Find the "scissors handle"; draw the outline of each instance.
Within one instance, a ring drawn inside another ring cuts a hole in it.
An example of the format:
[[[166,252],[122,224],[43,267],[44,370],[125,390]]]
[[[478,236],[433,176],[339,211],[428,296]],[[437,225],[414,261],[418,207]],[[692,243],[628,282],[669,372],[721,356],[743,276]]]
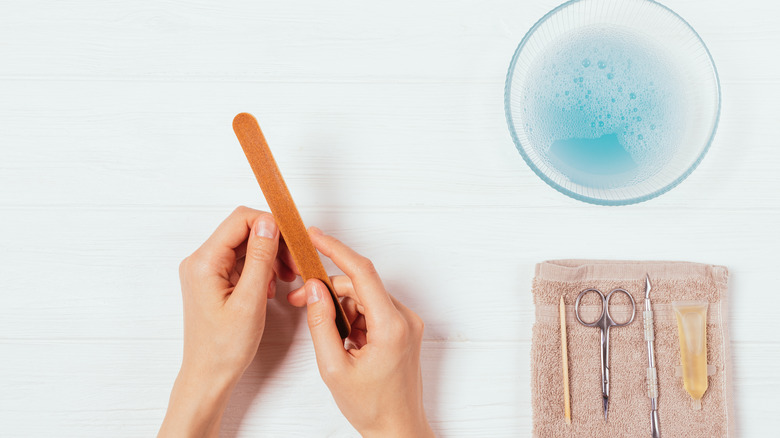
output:
[[[634,320],[636,311],[636,307],[635,302],[633,296],[629,292],[624,289],[620,288],[616,288],[611,291],[606,295],[604,309],[605,307],[606,316],[608,325],[614,327],[619,327],[624,326],[630,324]],[[622,323],[616,323],[612,318],[609,312],[609,303],[612,296],[615,292],[619,292],[625,294],[629,299],[631,303],[632,311],[631,317],[626,321]]]
[[[575,315],[580,324],[590,327],[595,327],[600,326],[600,324],[604,318],[607,302],[604,295],[599,289],[587,289],[580,292],[576,299],[575,304]],[[583,296],[590,292],[594,292],[598,294],[602,301],[602,313],[595,321],[591,322],[586,322],[582,320],[579,313],[580,303]]]
[[[582,325],[590,327],[601,327],[606,330],[607,327],[620,327],[630,324],[635,319],[636,307],[633,296],[629,292],[624,289],[620,288],[613,289],[605,296],[600,290],[591,288],[580,292],[575,302],[575,314],[577,319]],[[631,303],[632,313],[630,319],[624,322],[620,323],[615,322],[612,318],[609,309],[609,303],[614,293],[622,293],[628,296]],[[602,308],[600,316],[595,320],[591,322],[583,321],[579,313],[580,304],[581,300],[586,294],[591,292],[595,292],[600,296],[602,303]]]

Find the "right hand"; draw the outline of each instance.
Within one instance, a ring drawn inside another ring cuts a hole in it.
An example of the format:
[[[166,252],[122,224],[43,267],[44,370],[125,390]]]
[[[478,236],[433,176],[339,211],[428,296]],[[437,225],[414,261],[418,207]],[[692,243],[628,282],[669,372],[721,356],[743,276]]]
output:
[[[335,307],[326,287],[321,281],[312,279],[287,296],[290,303],[300,307],[307,306],[308,322],[321,377],[330,390],[338,406],[347,419],[363,436],[426,437],[434,435],[428,423],[423,406],[420,352],[424,325],[420,317],[399,302],[386,291],[372,263],[333,237],[323,234],[318,228],[311,228],[309,233],[314,245],[322,254],[331,259],[347,275],[331,277],[337,295],[344,298],[342,304],[352,326],[352,331],[346,342],[341,340],[335,322]]]

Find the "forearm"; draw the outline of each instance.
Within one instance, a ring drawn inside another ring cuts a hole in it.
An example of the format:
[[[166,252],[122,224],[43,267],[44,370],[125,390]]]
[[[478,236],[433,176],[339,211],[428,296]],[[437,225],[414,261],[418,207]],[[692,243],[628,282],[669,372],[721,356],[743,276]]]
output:
[[[219,380],[183,370],[178,375],[171,394],[168,409],[157,438],[172,437],[218,437],[222,417],[235,383],[234,379],[227,378]]]

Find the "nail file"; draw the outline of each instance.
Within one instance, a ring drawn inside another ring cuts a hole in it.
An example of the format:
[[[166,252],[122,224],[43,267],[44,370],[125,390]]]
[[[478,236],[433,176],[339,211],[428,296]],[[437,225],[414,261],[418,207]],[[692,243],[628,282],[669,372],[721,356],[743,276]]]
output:
[[[233,119],[233,129],[241,145],[289,250],[300,273],[305,281],[311,278],[319,279],[327,286],[336,309],[336,324],[342,340],[349,335],[350,326],[330,279],[321,262],[318,253],[310,239],[307,231],[256,119],[250,113],[240,113]]]

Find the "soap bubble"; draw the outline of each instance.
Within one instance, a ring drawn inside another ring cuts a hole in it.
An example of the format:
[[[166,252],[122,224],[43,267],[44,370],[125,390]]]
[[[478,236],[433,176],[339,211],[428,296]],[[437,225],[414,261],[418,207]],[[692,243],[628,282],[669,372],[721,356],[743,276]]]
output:
[[[635,93],[630,93],[630,98],[632,99],[636,99],[636,97],[637,97]]]
[[[600,61],[598,62],[598,66],[601,70],[602,69],[606,68],[606,62],[604,61]]]
[[[587,68],[588,67],[591,65],[591,61],[588,59],[586,58],[582,60],[582,63],[583,67]]]

